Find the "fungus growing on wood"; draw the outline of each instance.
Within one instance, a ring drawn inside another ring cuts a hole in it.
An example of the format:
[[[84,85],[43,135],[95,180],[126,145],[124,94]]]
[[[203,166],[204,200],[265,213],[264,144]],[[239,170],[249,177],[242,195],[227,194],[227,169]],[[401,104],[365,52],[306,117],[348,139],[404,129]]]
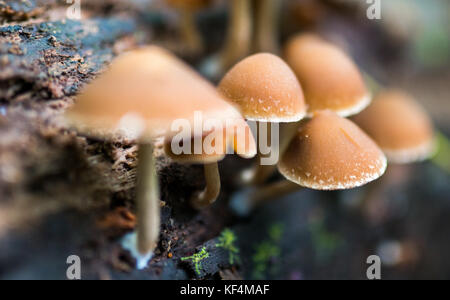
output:
[[[191,198],[190,202],[193,207],[197,209],[202,209],[214,203],[219,195],[221,186],[218,164],[228,153],[236,153],[242,157],[246,158],[250,158],[256,155],[256,145],[251,131],[244,119],[235,121],[224,129],[206,133],[200,138],[193,138],[190,142],[188,153],[175,154],[172,139],[165,142],[165,153],[173,160],[180,163],[203,164],[206,186],[204,190],[195,193]],[[199,152],[195,151],[196,144],[202,146]],[[182,148],[185,145],[175,145]]]
[[[312,34],[301,34],[292,38],[287,42],[284,53],[286,61],[293,70],[301,84],[305,95],[305,99],[308,106],[308,113],[310,117],[315,112],[322,110],[331,110],[335,112],[340,116],[347,117],[358,113],[364,109],[370,104],[371,96],[364,83],[363,78],[356,65],[345,53],[335,46]]]
[[[306,110],[301,87],[294,74],[287,64],[281,59],[275,55],[264,53],[260,53],[245,58],[228,71],[219,84],[218,89],[226,98],[239,106],[244,117],[248,120],[266,122],[295,122],[300,120],[305,116]]]
[[[66,116],[70,123],[83,134],[97,138],[110,140],[119,137],[135,141],[139,144],[137,195],[138,222],[136,234],[127,235],[123,243],[137,259],[138,268],[145,268],[157,244],[160,231],[160,204],[158,183],[153,152],[153,138],[164,136],[169,139],[176,134],[171,130],[174,120],[183,119],[193,128],[196,111],[200,111],[205,119],[226,120],[238,120],[242,118],[239,112],[221,97],[214,87],[200,76],[188,66],[164,49],[154,46],[150,46],[123,54],[113,62],[109,70],[89,85],[78,98],[75,105],[67,112]],[[192,138],[190,130],[185,137]]]
[[[302,126],[278,165],[280,173],[289,180],[305,187],[317,190],[339,190],[355,188],[366,184],[380,177],[384,172],[387,165],[385,156],[373,140],[352,122],[328,111],[315,113],[313,118]]]
[[[275,195],[279,196],[299,188],[304,187],[316,190],[340,190],[356,188],[377,179],[384,174],[387,166],[386,157],[373,140],[351,121],[340,117],[329,111],[317,112],[311,120],[303,121],[297,135],[292,141],[279,163],[278,168],[280,172],[288,181],[280,182],[238,196],[238,200],[234,199],[233,207],[239,214],[246,214],[250,210]]]
[[[305,117],[306,109],[302,89],[295,75],[286,63],[281,59],[275,55],[264,53],[259,53],[246,58],[235,65],[223,78],[218,87],[219,91],[230,101],[238,105],[244,117],[248,120],[267,123],[280,123],[280,130],[279,153],[282,154],[297,130],[298,126],[297,122]],[[260,154],[260,161],[254,173],[254,177],[252,180],[256,183],[262,182],[273,172],[274,166],[269,166],[261,164],[262,155]],[[259,132],[259,140],[264,133]],[[276,145],[269,145],[275,150]]]
[[[408,163],[420,161],[430,158],[435,151],[434,129],[431,121],[427,114],[411,96],[400,90],[395,90],[394,89],[381,91],[375,98],[373,103],[364,111],[353,117],[353,120],[374,139],[386,155],[389,161],[393,163]]]

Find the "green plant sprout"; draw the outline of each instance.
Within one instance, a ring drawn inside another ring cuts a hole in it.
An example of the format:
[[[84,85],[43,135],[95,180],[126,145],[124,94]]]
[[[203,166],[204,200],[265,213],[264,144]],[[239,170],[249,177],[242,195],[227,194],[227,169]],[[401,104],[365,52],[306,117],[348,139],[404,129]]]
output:
[[[254,266],[252,278],[257,279],[262,279],[268,268],[269,264],[274,258],[278,258],[281,254],[281,250],[278,244],[281,240],[283,235],[284,229],[284,225],[278,223],[271,226],[269,230],[269,239],[259,243],[256,247],[255,253],[252,258]],[[275,266],[272,266],[271,274],[276,272]]]
[[[209,253],[207,252],[206,247],[203,247],[201,251],[192,255],[193,256],[185,257],[181,258],[181,261],[191,260],[195,267],[195,272],[199,275],[201,274],[202,264],[202,260],[203,260],[209,257]]]
[[[219,247],[224,249],[228,251],[229,253],[229,261],[230,265],[234,265],[235,262],[239,262],[240,261],[239,254],[239,249],[233,244],[236,242],[237,238],[235,234],[232,230],[228,229],[225,229],[221,234],[217,241],[219,241],[216,245],[216,247]]]

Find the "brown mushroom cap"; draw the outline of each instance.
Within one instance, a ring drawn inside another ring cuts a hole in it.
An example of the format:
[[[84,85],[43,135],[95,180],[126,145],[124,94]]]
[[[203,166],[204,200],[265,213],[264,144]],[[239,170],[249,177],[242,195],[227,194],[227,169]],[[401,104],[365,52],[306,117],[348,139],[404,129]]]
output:
[[[287,62],[297,76],[302,86],[308,108],[308,113],[311,117],[314,112],[327,109],[335,112],[342,117],[346,117],[358,113],[368,106],[371,100],[371,96],[355,63],[342,51],[333,45],[312,34],[301,34],[291,39],[287,44],[285,48],[285,57]]]
[[[424,110],[416,103],[412,97],[400,90],[386,90],[376,96],[373,103],[363,112],[353,117],[354,121],[373,138],[385,153],[389,161],[396,163],[406,163],[424,160],[428,158],[433,154],[435,149],[433,125],[430,119]]]
[[[246,58],[234,66],[224,77],[220,83],[218,89],[224,95],[232,102],[236,103],[240,107],[244,117],[249,120],[271,122],[293,122],[301,120],[306,115],[306,108],[302,90],[295,75],[289,67],[283,60],[276,56],[271,54],[261,53]]]
[[[228,120],[242,120],[240,113],[221,96],[212,85],[202,78],[188,66],[164,49],[155,46],[151,46],[127,53],[117,58],[106,72],[87,87],[78,98],[75,105],[67,112],[66,117],[76,128],[85,134],[100,138],[121,137],[133,140],[139,137],[145,141],[160,136],[171,136],[177,133],[171,130],[172,122],[177,119],[186,119],[194,127],[195,111],[201,111],[203,119]]]
[[[378,178],[385,172],[387,165],[386,158],[383,153],[373,141],[357,126],[352,122],[338,116],[330,111],[324,111],[316,114],[302,125],[297,136],[292,142],[278,165],[279,171],[288,179],[302,186],[319,190],[333,190],[348,189],[364,185]]]
[[[166,155],[175,161],[182,163],[211,163],[221,161],[227,154],[235,153],[245,158],[250,158],[255,156],[257,152],[256,143],[250,128],[243,119],[233,124],[229,124],[224,130],[219,130],[206,133],[200,138],[192,138],[190,145],[190,153],[174,154],[172,147],[172,140],[169,139],[165,141],[164,147]],[[195,153],[195,139],[207,147],[201,147],[201,153]]]

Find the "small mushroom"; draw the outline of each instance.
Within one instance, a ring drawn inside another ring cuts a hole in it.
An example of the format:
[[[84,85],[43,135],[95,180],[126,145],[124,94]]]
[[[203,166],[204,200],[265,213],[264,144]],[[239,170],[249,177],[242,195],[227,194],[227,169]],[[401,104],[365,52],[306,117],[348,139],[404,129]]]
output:
[[[258,52],[269,52],[275,54],[279,52],[279,38],[278,34],[279,30],[278,26],[279,24],[279,19],[281,12],[282,1],[276,0],[256,0],[255,3],[255,21],[254,32],[255,30],[254,38],[255,38],[253,51]]]
[[[218,165],[218,161],[221,161],[230,150],[245,158],[250,158],[256,155],[256,145],[250,129],[244,119],[236,120],[229,126],[223,129],[207,133],[197,141],[203,145],[201,153],[195,153],[195,138],[191,140],[189,154],[175,154],[173,151],[172,141],[165,142],[165,151],[168,157],[179,163],[199,163],[204,165],[204,172],[206,184],[205,189],[194,194],[191,198],[191,205],[197,209],[202,209],[207,207],[214,203],[219,195],[221,187],[220,176]]]
[[[375,98],[373,103],[364,111],[353,117],[353,120],[374,139],[384,152],[391,163],[410,163],[424,160],[429,158],[434,154],[436,147],[432,122],[427,114],[411,96],[400,90],[391,89],[380,92]]]
[[[246,195],[240,195],[237,200],[233,199],[232,207],[240,214],[246,214],[256,206],[269,199],[274,195],[280,196],[297,188],[304,187],[316,190],[340,190],[356,188],[377,179],[384,174],[387,166],[386,157],[373,140],[351,121],[340,117],[330,111],[323,111],[315,114],[312,119],[303,121],[297,135],[292,141],[279,163],[278,168],[280,172],[288,181],[280,182],[258,189]]]
[[[204,49],[203,40],[197,28],[195,22],[195,13],[200,10],[210,5],[213,0],[166,0],[167,3],[172,7],[178,10],[181,16],[181,22],[180,26],[181,36],[187,48],[187,51],[191,54],[198,54]]]
[[[292,38],[287,42],[284,54],[288,65],[292,68],[303,88],[308,109],[309,116],[312,116],[316,111],[325,110],[331,110],[335,112],[340,116],[347,117],[358,113],[364,109],[370,104],[371,96],[365,85],[363,78],[356,65],[345,53],[335,46],[312,34],[301,34]]]
[[[248,57],[236,64],[223,78],[217,89],[230,101],[238,105],[244,117],[248,120],[267,123],[280,123],[280,130],[279,153],[282,154],[297,131],[298,126],[297,122],[305,117],[306,113],[306,106],[304,100],[302,89],[294,73],[282,59],[274,55],[265,53],[260,53]],[[252,181],[255,183],[263,182],[273,172],[275,165],[271,166],[263,165],[260,162],[254,171]],[[262,159],[263,155],[260,153],[258,158]],[[262,139],[261,132],[259,138]],[[271,146],[274,151],[274,145]]]
[[[160,204],[158,183],[153,152],[153,140],[157,137],[171,138],[175,134],[172,130],[173,120],[184,119],[193,127],[196,111],[201,111],[205,119],[227,120],[241,119],[240,113],[220,96],[216,89],[188,66],[164,49],[155,46],[151,46],[126,53],[115,60],[107,71],[88,86],[78,98],[75,105],[67,112],[66,117],[73,126],[81,133],[101,139],[111,140],[118,137],[139,142],[137,198],[138,219],[137,232],[126,236],[123,241],[123,246],[128,249],[137,260],[137,266],[141,269],[147,265],[157,244],[160,231]],[[190,131],[186,138],[191,137]]]
[[[349,120],[340,117],[329,111],[315,113],[313,118],[302,125],[297,137],[293,140],[278,166],[280,173],[290,180],[304,187],[319,190],[339,190],[355,188],[367,184],[383,175],[387,166],[386,157],[373,140],[356,125]]]

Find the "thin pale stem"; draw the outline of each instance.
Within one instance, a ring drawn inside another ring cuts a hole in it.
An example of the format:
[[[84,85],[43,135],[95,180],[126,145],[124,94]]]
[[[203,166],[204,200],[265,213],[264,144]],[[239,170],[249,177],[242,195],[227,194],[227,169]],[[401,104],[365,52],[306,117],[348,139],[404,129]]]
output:
[[[299,126],[299,122],[294,122],[290,123],[279,123],[279,143],[278,148],[279,160],[287,149],[290,143],[295,136],[298,131]],[[258,156],[257,164],[254,168],[253,178],[251,182],[254,185],[260,185],[264,183],[270,176],[274,174],[277,165],[263,165],[261,162],[262,157],[265,157],[259,153]],[[277,145],[271,145],[272,151],[276,151]],[[268,135],[268,140],[270,141],[271,130],[269,129],[267,133]],[[260,132],[258,134],[266,134]]]
[[[249,206],[253,209],[259,206],[276,198],[280,198],[281,197],[302,189],[303,188],[299,185],[287,180],[283,180],[278,182],[273,183],[266,186],[255,188],[255,192],[249,196]]]
[[[252,28],[251,0],[230,0],[231,4],[231,18],[229,21],[226,43],[221,58],[221,66],[224,71],[250,53]]]
[[[278,35],[278,25],[281,6],[281,1],[277,0],[255,0],[256,10],[256,16],[254,50],[256,52],[266,52],[275,53],[275,54],[279,52]]]
[[[207,164],[204,165],[204,171],[206,186],[204,190],[200,192],[194,194],[191,200],[191,204],[194,208],[198,209],[202,209],[207,207],[214,203],[217,199],[220,193],[221,185],[220,179],[220,175],[217,162],[213,163]]]
[[[150,144],[143,144],[139,144],[138,165],[137,201],[138,217],[138,227],[137,231],[138,239],[138,251],[142,254],[146,254],[153,251],[156,248],[160,232],[160,207],[158,179],[156,174],[155,159],[153,155],[153,146]]]
[[[194,12],[187,10],[181,10],[181,29],[180,27],[182,37],[190,53],[200,53],[203,49],[203,41],[201,36],[196,26],[195,21]]]

